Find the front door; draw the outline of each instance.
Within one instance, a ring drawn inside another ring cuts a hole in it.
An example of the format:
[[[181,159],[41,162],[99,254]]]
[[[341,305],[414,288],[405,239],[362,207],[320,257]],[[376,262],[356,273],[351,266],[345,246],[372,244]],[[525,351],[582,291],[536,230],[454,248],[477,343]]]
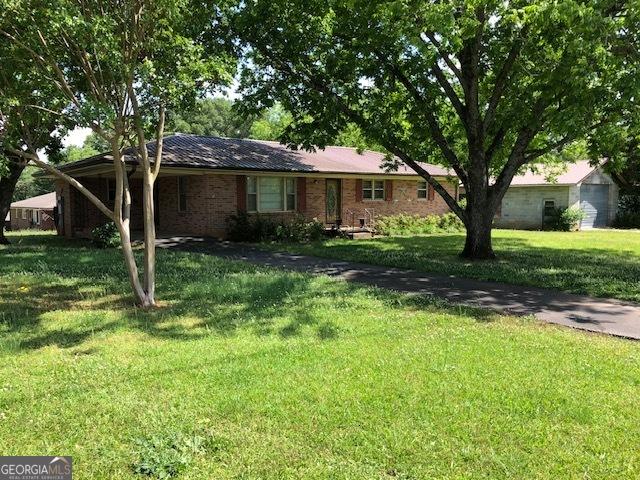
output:
[[[326,179],[326,223],[329,224],[339,225],[341,222],[341,179]]]

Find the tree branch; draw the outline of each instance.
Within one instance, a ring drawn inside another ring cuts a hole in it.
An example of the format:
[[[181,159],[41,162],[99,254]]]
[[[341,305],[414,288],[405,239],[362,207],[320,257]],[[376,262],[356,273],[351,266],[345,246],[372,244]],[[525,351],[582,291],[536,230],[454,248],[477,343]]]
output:
[[[512,70],[524,44],[524,38],[529,30],[525,26],[520,33],[518,40],[514,42],[496,78],[495,84],[485,112],[484,119],[485,130],[489,130],[493,123],[496,113],[498,105],[506,88]]]
[[[462,79],[460,70],[453,62],[449,56],[444,50],[441,43],[436,39],[433,32],[424,32],[424,36],[426,36],[431,44],[435,47],[438,54],[453,73],[457,77],[460,82],[462,82]],[[423,38],[420,36],[421,40],[425,43]]]
[[[84,195],[104,214],[112,221],[114,218],[114,213],[98,198],[79,182],[72,177],[62,172],[40,159],[37,153],[28,152],[11,148],[6,150],[32,162],[42,169],[73,186]]]
[[[165,119],[166,113],[164,104],[161,104],[159,108],[159,114],[158,125],[156,131],[156,146],[154,162],[153,171],[153,180],[155,181],[159,175],[162,157],[163,149],[163,139],[164,133]]]
[[[301,81],[307,84],[326,95],[331,97],[336,102],[337,106],[351,121],[367,131],[371,129],[369,123],[364,119],[360,113],[355,111],[347,105],[343,99],[332,91],[324,82],[311,72],[301,73],[294,70],[287,62],[280,59],[271,52],[263,49],[261,53],[271,60],[273,65],[279,65],[279,68],[286,70],[291,76],[296,77]],[[427,181],[440,195],[454,212],[462,219],[464,218],[464,212],[457,203],[456,199],[432,176],[405,152],[387,140],[383,140],[382,143],[385,148],[403,161],[419,175]],[[461,173],[466,177],[462,168]],[[454,158],[457,160],[454,153]]]
[[[426,180],[443,199],[451,209],[462,221],[465,217],[465,213],[456,200],[439,182],[416,161],[412,159],[409,155],[390,144],[387,144],[383,146],[399,158],[419,175]]]
[[[397,65],[393,63],[388,63],[392,71],[415,100],[421,108],[421,112],[425,115],[430,133],[446,159],[465,185],[467,180],[467,175],[457,156],[450,146],[442,131],[434,114],[427,101]]]

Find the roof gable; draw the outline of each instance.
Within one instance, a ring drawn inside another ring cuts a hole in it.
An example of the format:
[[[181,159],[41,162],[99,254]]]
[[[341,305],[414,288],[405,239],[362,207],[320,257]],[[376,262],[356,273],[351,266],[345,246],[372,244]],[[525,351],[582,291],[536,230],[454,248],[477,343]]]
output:
[[[587,160],[579,161],[572,164],[567,164],[567,168],[565,172],[554,176],[552,171],[545,171],[544,167],[541,167],[539,172],[535,173],[528,170],[524,173],[514,177],[511,185],[515,186],[536,185],[569,185],[578,184],[600,167],[599,165],[594,166]],[[553,181],[549,181],[548,176],[554,177]]]
[[[53,209],[56,205],[56,193],[54,192],[45,194],[18,201],[11,203],[11,208],[21,208],[44,209]]]

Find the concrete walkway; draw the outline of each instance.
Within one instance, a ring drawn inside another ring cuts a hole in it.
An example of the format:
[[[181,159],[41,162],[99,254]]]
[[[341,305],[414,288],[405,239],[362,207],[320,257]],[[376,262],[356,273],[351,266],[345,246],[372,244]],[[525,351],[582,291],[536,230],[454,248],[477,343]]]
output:
[[[264,265],[341,278],[346,280],[407,293],[429,295],[445,299],[452,303],[485,308],[516,315],[533,315],[543,321],[584,330],[640,340],[640,305],[611,299],[602,299],[537,288],[459,278],[452,276],[433,275],[428,273],[285,253],[264,251],[253,247],[218,241],[209,238],[177,236],[158,239],[158,247],[200,252],[232,259],[237,259]]]

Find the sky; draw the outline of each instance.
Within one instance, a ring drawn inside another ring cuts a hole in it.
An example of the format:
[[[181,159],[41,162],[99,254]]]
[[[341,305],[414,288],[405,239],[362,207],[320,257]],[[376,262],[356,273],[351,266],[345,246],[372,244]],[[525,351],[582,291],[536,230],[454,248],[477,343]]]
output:
[[[66,147],[72,145],[81,147],[87,137],[91,132],[91,128],[76,128],[70,132],[63,140],[63,145]]]
[[[81,147],[87,137],[91,132],[91,128],[74,128],[63,140],[63,145],[66,147],[72,145]],[[214,95],[214,97],[222,97],[234,100],[238,99],[240,96],[237,91],[238,87],[238,80],[234,78],[233,84],[221,94]]]

